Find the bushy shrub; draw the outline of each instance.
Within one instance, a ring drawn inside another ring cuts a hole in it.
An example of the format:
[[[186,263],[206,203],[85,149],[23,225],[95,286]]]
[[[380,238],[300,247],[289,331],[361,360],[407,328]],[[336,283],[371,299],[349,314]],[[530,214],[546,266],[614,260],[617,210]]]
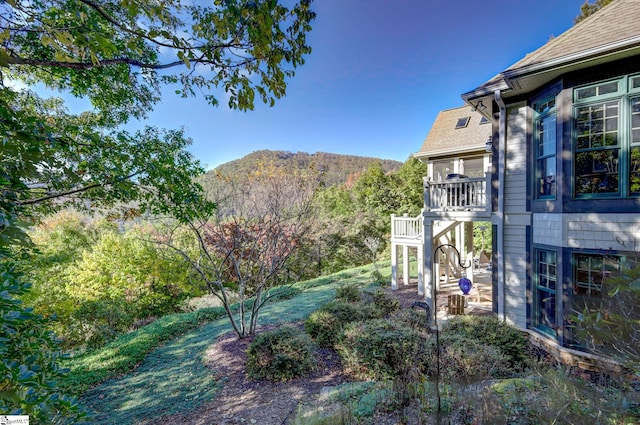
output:
[[[363,320],[367,314],[361,305],[348,303],[343,301],[333,301],[324,305],[309,316],[304,325],[306,330],[320,346],[331,347],[336,343],[344,326],[353,321]]]
[[[397,298],[389,295],[382,290],[376,290],[373,294],[373,302],[375,306],[380,312],[381,317],[385,317],[394,312],[400,309],[400,303]]]
[[[381,319],[376,319],[363,322],[355,322],[345,326],[342,338],[337,347],[345,368],[352,374],[358,378],[369,379],[389,379],[399,373],[404,373],[405,368],[414,361],[420,363],[421,341],[421,335],[410,327],[400,323]]]
[[[491,378],[500,378],[509,376],[514,372],[509,366],[508,358],[496,348],[454,333],[441,333],[439,337],[440,349],[440,379],[449,383],[466,384],[480,381]],[[435,377],[437,370],[436,339],[434,334],[424,342],[426,346],[422,358],[423,362],[421,366],[422,370],[431,378]]]
[[[406,325],[414,329],[421,331],[431,331],[430,324],[431,318],[426,316],[425,312],[423,310],[409,309],[400,309],[390,314],[389,320],[395,321]]]
[[[310,337],[300,329],[290,326],[283,327],[257,335],[247,349],[247,372],[252,379],[266,379],[272,381],[283,381],[302,376],[316,367],[315,354],[315,347]]]
[[[360,290],[356,285],[352,284],[348,284],[344,285],[340,285],[336,290],[336,299],[341,300],[347,302],[358,302],[361,298],[361,294]]]
[[[527,363],[527,342],[522,332],[494,317],[486,316],[457,316],[448,322],[443,328],[443,333],[454,333],[459,335],[467,341],[473,341],[483,344],[489,345],[501,351],[505,355],[510,367],[516,370],[525,370]]]

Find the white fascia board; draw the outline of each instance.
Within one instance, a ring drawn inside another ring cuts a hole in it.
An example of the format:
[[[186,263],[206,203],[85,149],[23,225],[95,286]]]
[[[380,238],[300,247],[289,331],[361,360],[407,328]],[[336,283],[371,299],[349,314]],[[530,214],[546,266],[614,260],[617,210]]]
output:
[[[451,156],[459,154],[463,154],[476,153],[482,155],[486,154],[484,143],[483,145],[472,146],[457,148],[452,148],[442,149],[430,151],[423,151],[415,153],[413,156],[419,159],[424,159],[431,160],[435,158],[442,157]]]

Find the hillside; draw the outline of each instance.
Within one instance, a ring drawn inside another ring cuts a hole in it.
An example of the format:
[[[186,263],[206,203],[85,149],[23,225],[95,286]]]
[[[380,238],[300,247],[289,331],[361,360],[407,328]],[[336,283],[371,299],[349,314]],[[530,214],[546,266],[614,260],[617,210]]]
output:
[[[244,175],[254,170],[257,164],[271,164],[289,171],[308,169],[313,164],[315,168],[323,170],[325,184],[329,186],[347,181],[350,176],[356,175],[366,170],[369,165],[374,162],[381,162],[385,172],[396,172],[403,164],[398,161],[367,157],[320,152],[313,153],[264,150],[260,150],[249,154],[242,158],[225,163],[219,166],[214,170],[208,172],[203,178],[204,182],[215,176],[216,172],[229,175]]]

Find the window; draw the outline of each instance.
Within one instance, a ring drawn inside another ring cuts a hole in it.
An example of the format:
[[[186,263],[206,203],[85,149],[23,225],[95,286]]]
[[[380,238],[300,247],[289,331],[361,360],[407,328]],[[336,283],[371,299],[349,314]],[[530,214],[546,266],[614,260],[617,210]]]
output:
[[[605,293],[604,288],[607,279],[618,274],[620,266],[620,258],[615,256],[606,256],[594,254],[574,254],[573,259],[573,284],[574,306],[580,307],[580,300],[593,299],[601,299]],[[578,299],[578,305],[575,304]],[[583,303],[582,308],[586,305]]]
[[[434,181],[442,181],[446,179],[447,175],[454,172],[454,162],[451,158],[446,160],[441,160],[433,161],[433,177],[432,177]]]
[[[536,259],[535,280],[535,292],[533,326],[541,331],[555,334],[556,320],[556,302],[557,280],[557,271],[556,252],[551,250],[537,249],[535,252]]]
[[[455,130],[456,129],[468,127],[467,126],[470,120],[470,117],[462,117],[464,118],[459,118],[456,124]]]
[[[487,118],[483,116],[482,116],[480,121],[479,124],[480,125],[490,123],[491,121]]]
[[[619,276],[621,271],[621,257],[612,255],[574,253],[572,257],[572,284],[569,310],[567,315],[578,314],[586,310],[590,311],[603,310],[606,304],[612,300],[608,295],[607,280]],[[585,336],[568,329],[568,334],[573,334],[569,339],[568,344],[577,348],[588,346],[588,341]],[[571,322],[569,318],[569,327]]]
[[[536,198],[541,199],[555,198],[556,194],[556,106],[555,99],[550,99],[534,105],[535,116],[534,119],[536,155],[535,176],[535,190]]]
[[[631,76],[574,90],[574,192],[576,197],[627,197],[640,195],[640,96],[633,94],[640,92],[640,76]]]

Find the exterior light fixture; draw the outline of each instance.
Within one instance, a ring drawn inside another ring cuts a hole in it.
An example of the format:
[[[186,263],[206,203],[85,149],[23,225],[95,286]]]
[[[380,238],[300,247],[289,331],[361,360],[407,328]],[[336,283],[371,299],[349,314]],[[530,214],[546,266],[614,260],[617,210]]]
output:
[[[479,100],[475,106],[472,105],[472,110],[475,111],[484,111],[488,108],[483,104],[482,100]]]
[[[486,142],[485,143],[485,151],[488,152],[492,152],[492,136],[489,136]]]

